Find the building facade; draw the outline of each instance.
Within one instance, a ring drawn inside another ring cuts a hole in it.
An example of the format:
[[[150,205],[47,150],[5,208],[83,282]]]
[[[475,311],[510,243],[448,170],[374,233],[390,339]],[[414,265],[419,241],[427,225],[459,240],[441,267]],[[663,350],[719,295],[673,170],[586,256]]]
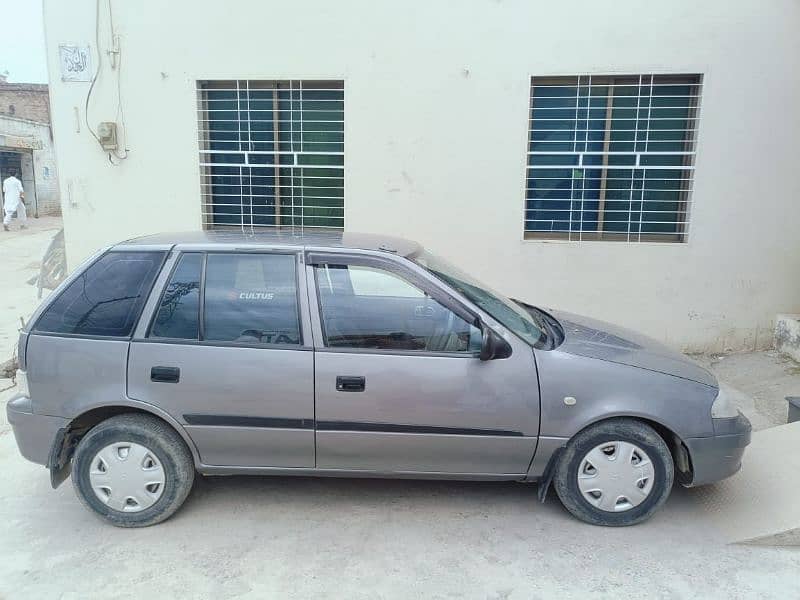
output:
[[[169,2],[111,3],[103,0],[98,24],[95,0],[47,1],[45,9],[53,120],[60,169],[68,258],[72,266],[105,243],[155,231],[209,228],[335,228],[386,233],[416,239],[508,295],[625,324],[685,350],[743,349],[770,346],[775,313],[800,311],[799,180],[794,176],[792,142],[800,132],[800,82],[793,75],[800,66],[800,5],[791,0],[698,3],[685,0],[659,4],[579,0],[557,3],[503,1],[371,3],[322,1],[213,3]],[[88,69],[87,77],[74,77],[75,65]]]
[[[23,182],[28,210],[33,217],[42,214],[56,214],[60,212],[60,202],[53,139],[50,122],[48,86],[40,84],[10,83],[0,78],[0,180],[4,179],[10,171],[16,171]]]

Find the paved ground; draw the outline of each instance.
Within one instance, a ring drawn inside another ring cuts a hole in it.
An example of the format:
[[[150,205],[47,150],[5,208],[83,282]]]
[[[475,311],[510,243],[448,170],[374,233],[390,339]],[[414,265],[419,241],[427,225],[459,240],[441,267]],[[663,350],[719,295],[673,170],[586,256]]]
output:
[[[712,370],[720,380],[730,385],[740,393],[739,400],[745,413],[750,416],[756,430],[785,423],[787,416],[786,396],[800,396],[800,364],[774,350],[762,352],[706,356],[693,356]]]
[[[537,504],[534,485],[291,478],[212,478],[199,480],[186,505],[171,521],[145,530],[117,530],[98,521],[79,504],[68,482],[56,491],[50,489],[46,470],[19,457],[3,410],[0,419],[0,558],[0,598],[126,598],[130,597],[219,598],[523,598],[646,597],[669,598],[800,598],[800,549],[730,545],[730,530],[707,513],[708,495],[716,492],[676,488],[664,510],[648,523],[628,529],[602,529],[584,525],[571,518],[553,497],[544,505]],[[762,428],[785,420],[784,394],[800,389],[798,367],[771,353],[704,358],[728,384],[753,395],[738,394],[743,406]],[[35,305],[35,288],[18,287],[36,270],[32,268],[53,232],[0,237],[2,303],[24,313]],[[15,337],[16,325],[4,317],[0,329],[3,348]],[[0,407],[12,392],[0,393]]]

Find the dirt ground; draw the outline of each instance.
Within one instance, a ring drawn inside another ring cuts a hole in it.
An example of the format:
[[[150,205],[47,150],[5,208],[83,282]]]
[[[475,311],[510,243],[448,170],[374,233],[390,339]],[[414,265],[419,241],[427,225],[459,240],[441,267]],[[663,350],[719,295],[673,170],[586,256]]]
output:
[[[60,217],[48,217],[31,218],[27,220],[28,229],[20,231],[16,220],[12,221],[11,232],[0,231],[0,364],[10,357],[17,340],[21,317],[27,319],[38,304],[36,285],[27,285],[27,281],[38,274],[40,262],[52,238],[63,225]]]
[[[511,483],[472,483],[266,477],[199,478],[187,504],[172,519],[156,527],[139,530],[116,529],[102,523],[81,506],[68,482],[53,492],[45,469],[21,459],[3,410],[0,414],[0,470],[5,485],[0,485],[0,598],[309,598],[486,598],[490,599],[655,597],[662,598],[800,598],[800,549],[731,544],[728,530],[707,514],[705,491],[676,488],[664,509],[648,522],[629,529],[600,529],[573,520],[552,495],[544,505],[536,501],[536,485]],[[786,422],[784,395],[800,392],[800,368],[774,352],[702,358],[728,386],[759,429]],[[54,221],[29,231],[0,237],[0,283],[3,287],[0,351],[9,352],[15,341],[19,314],[27,317],[36,305],[35,288],[25,283],[59,224]],[[14,391],[0,392],[1,407]]]

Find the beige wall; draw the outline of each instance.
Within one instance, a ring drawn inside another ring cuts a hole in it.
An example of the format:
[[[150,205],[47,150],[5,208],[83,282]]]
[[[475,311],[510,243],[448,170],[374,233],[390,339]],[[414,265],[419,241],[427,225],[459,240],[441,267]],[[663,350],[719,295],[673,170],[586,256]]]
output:
[[[351,230],[387,232],[416,239],[466,267],[509,295],[626,324],[680,347],[695,350],[761,346],[771,343],[771,327],[776,312],[800,312],[800,179],[796,174],[796,140],[800,138],[800,35],[800,4],[793,0],[642,3],[634,0],[482,1],[329,2],[324,0],[211,2],[189,0],[114,2],[115,24],[121,39],[123,67],[121,84],[131,156],[119,167],[111,166],[82,123],[88,83],[61,83],[56,55],[59,42],[94,43],[94,0],[44,1],[53,116],[60,168],[69,261],[73,264],[104,243],[154,231],[201,227],[195,85],[199,79],[281,79],[328,78],[345,80],[346,227]],[[672,73],[704,73],[694,200],[688,244],[522,241],[529,77],[535,75]],[[89,110],[91,123],[115,119],[115,73],[105,61]],[[101,20],[101,50],[108,48],[108,25]]]

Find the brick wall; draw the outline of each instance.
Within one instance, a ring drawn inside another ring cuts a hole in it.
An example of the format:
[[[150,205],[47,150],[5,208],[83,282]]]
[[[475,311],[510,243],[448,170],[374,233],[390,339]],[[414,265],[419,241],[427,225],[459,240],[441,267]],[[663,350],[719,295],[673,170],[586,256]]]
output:
[[[50,112],[48,90],[48,86],[44,84],[21,84],[0,82],[0,115],[4,115],[46,123],[50,123]]]

